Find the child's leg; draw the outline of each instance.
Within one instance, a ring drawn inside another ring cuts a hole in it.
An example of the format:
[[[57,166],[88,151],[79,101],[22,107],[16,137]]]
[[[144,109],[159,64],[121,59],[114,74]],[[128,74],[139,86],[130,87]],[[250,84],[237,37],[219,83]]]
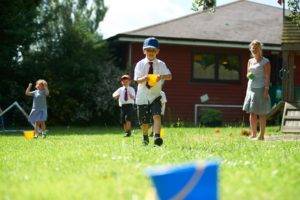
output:
[[[151,123],[151,117],[148,105],[138,105],[138,115],[139,123],[141,126],[142,131],[143,135],[143,143],[146,145],[148,145],[149,141],[148,133],[149,125],[150,121]]]
[[[41,123],[41,127],[43,132],[46,132],[46,126],[45,122],[39,122]]]
[[[148,124],[142,124],[141,127],[142,131],[144,136],[148,136],[148,132],[149,126]]]
[[[131,121],[125,121],[124,125],[125,137],[130,137],[131,135]]]
[[[131,121],[126,121],[126,131],[131,131]]]
[[[141,127],[143,135],[143,141],[144,145],[148,145],[149,143],[149,138],[148,133],[149,125],[147,124],[142,124]]]
[[[163,141],[161,137],[160,138],[161,121],[161,115],[160,117],[161,111],[161,103],[160,101],[161,97],[159,97],[153,101],[150,106],[152,117],[153,115],[153,124],[154,140],[154,144],[157,146],[161,146],[163,143]]]
[[[155,134],[159,134],[160,133],[161,125],[161,116],[159,115],[154,115],[153,118],[154,123],[153,126],[153,131]]]
[[[46,138],[46,125],[44,121],[43,122],[39,122],[41,123],[42,133],[42,137],[45,138]]]
[[[37,138],[39,133],[38,133],[40,125],[40,123],[39,122],[35,122],[34,131],[35,134],[34,138]]]

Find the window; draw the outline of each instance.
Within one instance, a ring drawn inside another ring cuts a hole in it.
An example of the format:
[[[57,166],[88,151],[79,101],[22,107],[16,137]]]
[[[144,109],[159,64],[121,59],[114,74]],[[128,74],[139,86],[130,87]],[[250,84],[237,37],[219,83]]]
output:
[[[240,61],[239,56],[235,55],[218,54],[202,53],[196,53],[193,57],[193,68],[192,79],[198,81],[208,81],[231,82],[236,82],[240,80]]]

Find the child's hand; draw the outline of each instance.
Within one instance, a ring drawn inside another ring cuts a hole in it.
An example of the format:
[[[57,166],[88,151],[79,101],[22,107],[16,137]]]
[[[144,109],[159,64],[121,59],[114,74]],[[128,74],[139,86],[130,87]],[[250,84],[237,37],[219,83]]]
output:
[[[133,96],[130,92],[128,93],[130,98],[132,99],[136,99],[135,98],[134,94]]]
[[[146,76],[143,77],[143,80],[147,82],[148,80],[149,82],[149,78],[147,74]]]
[[[32,83],[28,83],[30,84],[27,86],[31,88],[32,87]]]
[[[162,80],[162,75],[158,75],[156,81],[156,82],[160,82],[158,81]]]

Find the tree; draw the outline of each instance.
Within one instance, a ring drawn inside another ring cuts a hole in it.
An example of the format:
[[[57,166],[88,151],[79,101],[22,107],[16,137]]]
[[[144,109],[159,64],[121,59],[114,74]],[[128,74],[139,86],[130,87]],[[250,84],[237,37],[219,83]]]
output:
[[[34,40],[33,34],[32,33],[36,31],[36,25],[34,21],[37,15],[36,7],[40,4],[40,0],[13,0],[15,1],[7,0],[2,0],[0,3],[0,78],[1,82],[0,93],[0,105],[5,106],[10,104],[14,101],[20,99],[20,91],[24,92],[19,80],[18,79],[18,75],[20,72],[20,62],[22,57],[22,53],[28,50],[30,45]]]
[[[33,62],[35,63],[34,68],[40,69],[40,73],[36,73],[36,77],[43,77],[48,80],[51,93],[49,100],[49,115],[53,117],[52,122],[59,123],[67,123],[86,124],[98,121],[108,123],[114,112],[111,112],[117,107],[111,101],[111,92],[117,87],[119,83],[118,79],[121,72],[115,66],[106,43],[96,31],[105,14],[106,10],[102,0],[67,0],[63,1],[55,0],[44,0],[38,10],[42,11],[38,18],[40,28],[36,35],[37,40],[34,45],[34,52],[29,52],[24,61],[25,68],[30,68]]]
[[[290,15],[289,15],[294,23],[296,23],[299,27],[300,25],[300,0],[289,0],[288,3],[289,10],[291,11]]]
[[[13,101],[17,100],[27,105],[26,108],[29,111],[32,99],[24,97],[24,91],[28,83],[36,80],[42,78],[48,81],[50,92],[50,96],[48,100],[49,123],[78,124],[85,124],[102,121],[104,123],[109,123],[114,115],[114,110],[117,104],[111,103],[111,92],[119,86],[119,77],[121,72],[114,64],[114,60],[111,56],[110,51],[106,43],[96,31],[106,12],[106,8],[102,0],[42,0],[40,1],[33,1],[30,8],[12,3],[11,8],[12,16],[17,16],[21,12],[21,21],[16,20],[6,21],[2,27],[6,24],[12,23],[11,35],[18,35],[17,39],[6,37],[5,41],[13,44],[11,48],[12,53],[3,60],[11,61],[6,68],[1,67],[1,72],[7,72],[1,79],[1,104],[4,96],[7,97],[7,105]],[[2,50],[7,50],[4,44]],[[3,85],[12,89],[7,90]],[[19,2],[31,2],[30,0],[24,1]],[[3,15],[3,20],[8,16]],[[25,9],[27,14],[22,13]],[[7,3],[6,6],[11,4]]]

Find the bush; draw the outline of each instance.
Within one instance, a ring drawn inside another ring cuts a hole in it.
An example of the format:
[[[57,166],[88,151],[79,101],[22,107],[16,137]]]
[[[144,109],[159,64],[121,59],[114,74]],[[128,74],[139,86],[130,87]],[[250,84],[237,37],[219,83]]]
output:
[[[200,114],[200,123],[201,125],[211,127],[216,126],[220,126],[222,125],[222,121],[221,118],[222,112],[218,110],[209,108],[207,109],[203,109],[203,110]]]

